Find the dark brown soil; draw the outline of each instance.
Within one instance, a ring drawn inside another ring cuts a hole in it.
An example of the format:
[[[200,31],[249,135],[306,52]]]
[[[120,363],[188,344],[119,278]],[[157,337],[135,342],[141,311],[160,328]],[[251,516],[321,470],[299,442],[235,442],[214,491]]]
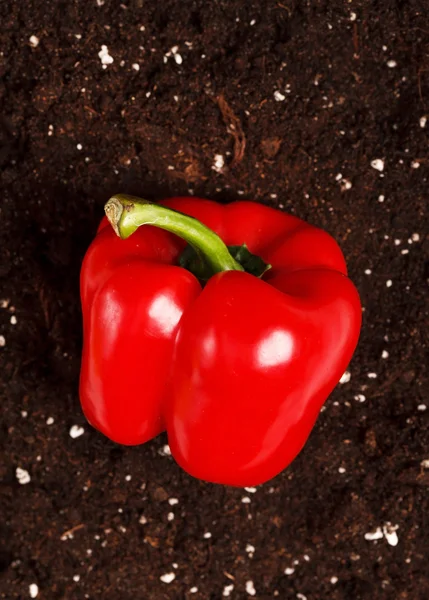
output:
[[[104,1],[4,0],[0,5],[1,246],[0,287],[1,399],[5,453],[2,463],[1,598],[55,599],[143,600],[249,598],[255,587],[257,599],[312,600],[428,599],[429,595],[429,488],[428,376],[428,229],[429,35],[427,0],[282,0],[144,0]],[[101,216],[103,202],[117,190],[153,198],[192,193],[217,199],[249,198],[288,210],[331,232],[341,244],[365,308],[361,342],[349,370],[352,378],[333,392],[305,449],[289,469],[254,493],[201,483],[188,477],[162,452],[165,436],[139,448],[116,447],[88,426],[80,410],[77,389],[80,362],[81,328],[78,282],[80,262]],[[99,54],[104,44],[115,61],[103,69]],[[31,482],[19,484],[15,469],[28,470]],[[73,424],[84,427],[84,434],[74,439],[68,433]],[[217,153],[225,158],[222,173],[213,169]],[[384,162],[383,173],[370,165],[376,158]],[[364,538],[381,527],[380,540]],[[176,576],[170,584],[159,579],[170,572]],[[388,529],[395,526],[398,543]]]

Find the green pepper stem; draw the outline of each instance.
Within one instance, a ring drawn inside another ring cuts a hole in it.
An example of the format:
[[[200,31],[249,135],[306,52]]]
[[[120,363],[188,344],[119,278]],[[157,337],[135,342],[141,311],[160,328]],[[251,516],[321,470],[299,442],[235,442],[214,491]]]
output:
[[[152,225],[168,231],[177,235],[191,245],[196,251],[200,260],[199,273],[193,273],[204,279],[208,279],[207,266],[210,271],[210,275],[220,272],[231,270],[244,271],[243,267],[232,257],[226,245],[218,235],[195,218],[158,204],[143,200],[134,196],[119,194],[112,197],[105,205],[105,213],[116,234],[122,239],[126,239],[131,235],[142,225]]]

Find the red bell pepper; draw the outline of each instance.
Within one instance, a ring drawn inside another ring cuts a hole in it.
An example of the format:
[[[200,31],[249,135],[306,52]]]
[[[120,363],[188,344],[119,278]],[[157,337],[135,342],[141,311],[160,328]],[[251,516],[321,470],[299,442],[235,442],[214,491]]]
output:
[[[226,205],[195,198],[174,198],[155,205],[130,196],[117,195],[106,204],[105,211],[113,228],[105,217],[85,257],[81,274],[81,294],[84,323],[84,342],[80,386],[81,405],[89,422],[115,442],[131,445],[144,443],[166,429],[173,458],[191,475],[208,481],[239,486],[258,485],[279,473],[296,457],[308,438],[323,403],[338,382],[350,360],[358,340],[361,321],[361,308],[357,291],[347,275],[345,261],[337,244],[327,233],[294,217],[257,203],[241,201]]]

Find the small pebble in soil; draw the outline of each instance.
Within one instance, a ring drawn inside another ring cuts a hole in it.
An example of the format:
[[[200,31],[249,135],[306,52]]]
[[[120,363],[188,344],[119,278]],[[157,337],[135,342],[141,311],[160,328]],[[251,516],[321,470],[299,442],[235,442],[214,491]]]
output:
[[[28,471],[19,467],[17,467],[15,472],[17,480],[22,485],[26,485],[32,480]]]
[[[48,425],[52,425],[54,422],[54,418],[52,417],[48,417],[46,421],[47,426]]]
[[[421,128],[425,128],[427,123],[427,118],[426,116],[422,116],[419,121],[419,123]]]
[[[252,596],[256,595],[256,592],[253,581],[252,580],[248,580],[246,583],[246,591],[248,595]]]
[[[372,541],[382,539],[384,536],[381,527],[377,527],[375,531],[371,532],[365,533],[364,538],[368,541]]]
[[[330,580],[331,584],[335,584],[334,585],[338,582],[338,577],[334,576],[332,576]]]
[[[345,371],[341,377],[339,381],[340,384],[344,384],[349,382],[351,378],[351,374],[349,371]]]
[[[101,48],[100,53],[99,51],[98,55],[101,61],[102,65],[103,68],[106,69],[108,65],[112,64],[114,61],[113,57],[109,54],[108,48],[106,45],[102,45]]]
[[[39,44],[40,41],[38,37],[34,35],[31,35],[29,39],[30,46],[34,48],[36,48]]]
[[[297,593],[296,596],[297,600],[307,600],[307,598],[304,594],[300,593]]]
[[[383,359],[387,359],[389,356],[389,355],[388,351],[384,350],[383,349],[381,356]]]
[[[384,161],[381,159],[375,159],[371,161],[371,167],[381,172],[384,170]]]
[[[175,516],[173,512],[169,512],[167,515],[167,519],[169,522],[174,520]]]
[[[136,71],[139,71],[140,69],[140,65],[137,63],[133,63],[132,65],[132,69]]]
[[[225,586],[224,586],[222,594],[225,597],[229,597],[234,588],[234,586],[233,584],[229,584]]]
[[[292,567],[287,567],[284,571],[285,574],[289,576],[293,574],[295,571],[296,570]]]
[[[171,456],[171,452],[170,448],[168,444],[165,444],[163,447],[158,450],[158,454],[159,454],[162,456]]]
[[[75,439],[83,435],[85,430],[84,429],[83,427],[76,425],[74,425],[70,428],[69,433],[70,437],[74,439]]]
[[[421,412],[423,412],[427,410],[427,406],[424,404],[420,404],[417,406],[417,410]]]
[[[411,167],[414,169],[418,169],[420,166],[420,162],[416,161],[412,161],[411,163]]]
[[[81,575],[77,574],[73,576],[73,581],[75,582],[79,582],[80,580],[80,576]]]
[[[357,17],[357,14],[355,12],[351,12],[350,15],[350,21],[355,21]]]
[[[125,476],[125,481],[131,481],[132,477],[129,473],[128,475]]]
[[[39,590],[38,585],[34,583],[33,583],[29,585],[29,593],[31,598],[35,598],[38,596]]]
[[[390,68],[395,68],[397,66],[397,62],[395,60],[391,59],[387,61],[387,66]]]
[[[399,541],[398,536],[396,532],[398,528],[398,525],[393,525],[389,522],[383,526],[383,533],[385,538],[389,545],[393,546],[397,545]]]
[[[144,525],[145,524],[148,522],[146,517],[143,515],[141,515],[139,519],[139,523]]]
[[[249,504],[251,501],[251,499],[249,497],[245,496],[243,498],[242,496],[241,502],[245,504]]]
[[[366,269],[365,272],[366,275],[370,275],[372,274],[372,270],[370,269]]]
[[[374,372],[370,372],[366,374],[369,379],[375,379],[377,378],[377,374]]]
[[[177,505],[179,502],[180,501],[176,498],[170,498],[169,497],[168,502],[171,506]]]
[[[160,576],[160,580],[164,583],[168,584],[174,581],[174,580],[176,576],[174,572],[168,572],[170,573],[166,573]]]
[[[280,91],[276,90],[274,93],[274,99],[278,102],[284,101],[285,99],[285,95],[283,95]]]
[[[4,336],[2,335],[0,335],[0,347],[4,347],[6,344],[6,340]]]
[[[257,488],[255,487],[247,487],[243,488],[249,493],[253,494],[257,492]]]
[[[194,586],[195,587],[190,588],[189,592],[193,594],[198,592],[198,588]]]
[[[168,60],[172,55],[175,61],[179,66],[183,61],[182,57],[178,52],[179,47],[176,45],[171,48],[164,56],[164,63],[167,63]]]
[[[409,250],[405,248],[406,249],[402,249],[401,252],[402,255],[405,255],[409,253]]]
[[[387,280],[386,283],[386,287],[390,288],[390,286],[391,288],[393,284],[392,280]]]
[[[203,538],[206,539],[210,539],[212,536],[211,532],[206,532],[205,534],[204,532]]]
[[[422,468],[427,469],[429,469],[429,459],[425,459],[423,460],[422,460],[420,464]]]
[[[247,553],[248,553],[250,558],[252,558],[255,552],[255,547],[251,544],[247,544],[245,549]]]
[[[216,154],[214,157],[214,162],[212,166],[212,169],[220,174],[225,164],[224,156],[220,154]]]
[[[16,325],[17,323],[17,319],[15,315],[12,315],[10,318],[10,322],[12,325]]]
[[[346,471],[347,470],[343,467],[339,467],[338,470],[338,471],[340,474],[344,474]]]

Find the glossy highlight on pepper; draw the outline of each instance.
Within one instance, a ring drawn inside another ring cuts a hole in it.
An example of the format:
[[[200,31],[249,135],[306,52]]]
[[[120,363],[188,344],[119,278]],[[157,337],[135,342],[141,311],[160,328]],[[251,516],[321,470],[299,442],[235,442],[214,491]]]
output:
[[[321,408],[348,365],[359,338],[361,309],[358,293],[347,275],[345,260],[336,242],[325,232],[285,213],[254,202],[240,201],[225,205],[197,198],[173,198],[157,204],[118,194],[105,205],[111,224],[104,218],[82,264],[81,291],[84,325],[84,342],[80,383],[81,404],[89,422],[115,442],[129,445],[142,444],[166,429],[173,458],[191,475],[210,482],[239,486],[259,485],[277,475],[295,458],[305,444]]]

